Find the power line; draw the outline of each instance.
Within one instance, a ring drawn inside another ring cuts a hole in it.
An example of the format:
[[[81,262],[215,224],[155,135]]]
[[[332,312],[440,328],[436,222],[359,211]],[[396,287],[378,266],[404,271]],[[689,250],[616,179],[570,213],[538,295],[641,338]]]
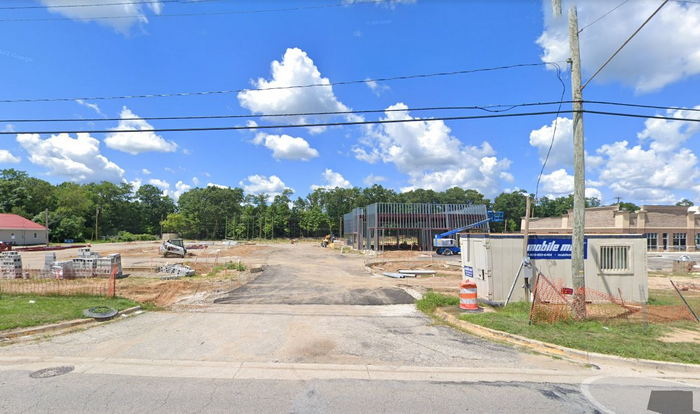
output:
[[[359,84],[369,82],[382,82],[423,78],[449,76],[501,70],[515,68],[539,66],[562,62],[538,62],[536,63],[524,63],[492,67],[451,71],[408,75],[370,79],[354,80],[313,84],[281,86],[252,89],[239,89],[208,91],[180,92],[173,93],[145,94],[113,96],[73,97],[51,98],[34,98],[4,99],[0,100],[0,103],[50,102],[68,101],[85,100],[83,101],[96,100],[108,100],[127,99],[150,98],[173,97],[225,94],[237,93],[250,91],[255,92],[259,91],[280,90],[319,87],[329,87],[342,85]]]
[[[194,132],[209,131],[242,130],[272,129],[281,128],[302,128],[380,124],[386,124],[416,122],[451,121],[460,120],[502,118],[549,115],[557,114],[561,111],[542,111],[541,112],[509,113],[443,117],[400,119],[390,119],[370,121],[358,121],[315,123],[243,126],[201,127],[175,128],[156,128],[136,130],[113,129],[101,130],[57,130],[35,131],[0,131],[0,135],[32,134],[45,135],[86,133],[90,134],[103,133],[138,133],[161,132]],[[638,118],[672,120],[694,122],[700,122],[700,118],[690,118],[667,116],[599,111],[584,109],[579,112],[583,113]]]
[[[320,9],[342,7],[367,4],[375,4],[382,3],[386,0],[364,0],[360,1],[355,1],[351,3],[343,2],[311,6],[303,6],[269,9],[245,10],[225,10],[205,12],[175,13],[170,13],[154,14],[153,17],[186,17],[209,16],[225,15],[270,13]],[[131,15],[111,16],[77,17],[61,17],[39,18],[18,18],[0,19],[0,22],[33,22],[64,21],[70,20],[79,21],[104,20],[127,19],[132,19],[142,17],[138,14],[129,14]]]
[[[113,118],[56,118],[40,119],[36,118],[30,119],[26,118],[22,119],[0,119],[0,123],[33,123],[56,122],[96,122],[105,121],[166,120],[192,120],[215,119],[257,118],[280,117],[296,117],[341,115],[370,113],[430,111],[457,110],[481,110],[491,112],[505,112],[519,107],[542,106],[565,103],[571,101],[552,101],[550,102],[539,102],[512,104],[498,104],[478,106],[479,105],[467,106],[447,106],[423,107],[404,109],[379,109],[336,111],[292,113],[260,114],[205,115],[165,116],[135,117]]]
[[[562,90],[554,122],[553,127],[552,137],[544,160],[536,182],[535,201],[537,200],[538,193],[540,182],[547,164],[555,140],[558,123],[559,114],[561,110],[562,105],[564,102],[564,95],[566,90],[566,86],[561,76],[561,71],[560,67],[556,64],[557,76],[562,86]]]
[[[136,130],[113,129],[99,130],[56,130],[34,131],[0,131],[0,135],[32,134],[45,135],[89,133],[87,134],[108,133],[136,133],[159,132],[195,132],[208,131],[241,130],[273,129],[280,128],[301,128],[343,126],[378,124],[386,124],[416,122],[448,121],[457,120],[481,119],[532,116],[556,114],[558,111],[543,111],[541,112],[515,113],[508,113],[481,115],[425,118],[397,119],[390,119],[370,121],[357,121],[314,123],[269,125],[247,126],[198,127],[180,128],[156,128]]]
[[[700,112],[700,108],[693,108],[673,106],[649,105],[643,104],[625,103],[623,102],[605,101],[585,100],[582,102],[586,103],[617,106],[629,107],[633,107],[653,109],[674,110],[681,111]]]
[[[607,12],[597,18],[583,27],[579,29],[578,33],[580,34],[585,29],[593,25],[604,18],[628,2],[629,2],[629,0],[625,0]]]
[[[222,1],[220,0],[136,0],[134,1],[125,1],[109,3],[96,3],[68,4],[49,5],[51,6],[44,5],[22,6],[6,6],[0,7],[0,10],[11,10],[34,9],[44,9],[67,8],[103,7],[107,6],[128,5],[158,4],[165,3],[194,4],[215,1]]]
[[[581,87],[581,90],[585,89],[588,83],[596,77],[607,65],[641,30],[670,0],[664,0],[662,4],[636,29],[625,41],[595,72]]]
[[[335,111],[288,113],[264,114],[237,114],[203,115],[163,116],[130,117],[118,118],[37,118],[0,119],[0,123],[28,123],[61,122],[89,122],[112,121],[126,121],[143,120],[147,121],[158,120],[189,120],[267,118],[284,117],[325,116],[374,113],[397,112],[415,112],[461,110],[481,110],[491,112],[505,112],[520,107],[557,105],[574,103],[570,100],[562,100],[558,101],[550,101],[510,104],[501,104],[458,106],[419,107],[406,109],[378,109]],[[700,112],[700,108],[695,108],[675,106],[653,105],[609,101],[585,100],[582,103],[589,104],[642,108],[696,112]]]
[[[700,118],[690,118],[670,116],[654,115],[637,114],[602,111],[598,111],[585,109],[581,112],[586,113],[604,115],[615,116],[628,117],[650,119],[674,120],[679,121],[696,122],[700,122]]]

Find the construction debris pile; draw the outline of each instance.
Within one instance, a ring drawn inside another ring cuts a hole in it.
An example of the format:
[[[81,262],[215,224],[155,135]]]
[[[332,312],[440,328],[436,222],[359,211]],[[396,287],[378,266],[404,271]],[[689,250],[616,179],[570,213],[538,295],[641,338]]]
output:
[[[0,278],[14,279],[22,277],[22,262],[21,257],[18,252],[14,251],[4,251],[0,253]]]
[[[437,273],[433,270],[415,269],[401,269],[396,272],[384,272],[383,275],[388,277],[397,278],[415,277],[419,275],[423,276],[430,275],[434,275]]]
[[[165,280],[170,279],[177,279],[184,276],[195,276],[195,270],[188,266],[180,264],[168,264],[159,268],[159,273],[164,273],[164,275],[160,278]]]
[[[119,278],[123,276],[120,254],[111,254],[104,257],[100,257],[99,253],[91,251],[89,247],[79,248],[79,257],[64,261],[56,261],[55,252],[45,254],[45,261],[42,273],[44,276],[59,279],[66,279],[96,277],[110,277],[113,272],[116,272],[115,276]]]

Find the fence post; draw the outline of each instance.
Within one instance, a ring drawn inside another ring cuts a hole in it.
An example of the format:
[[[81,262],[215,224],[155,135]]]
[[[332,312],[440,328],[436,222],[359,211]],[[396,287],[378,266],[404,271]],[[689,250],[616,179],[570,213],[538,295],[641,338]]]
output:
[[[117,266],[113,265],[112,271],[109,279],[108,292],[108,297],[112,297],[112,298],[116,296],[116,280]]]

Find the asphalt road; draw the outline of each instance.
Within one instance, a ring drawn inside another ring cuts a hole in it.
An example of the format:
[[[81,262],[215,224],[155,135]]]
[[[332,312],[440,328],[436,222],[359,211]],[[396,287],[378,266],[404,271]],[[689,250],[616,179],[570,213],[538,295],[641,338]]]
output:
[[[306,245],[276,245],[266,252],[268,267],[258,279],[243,288],[232,291],[215,304],[186,307],[177,312],[150,312],[74,333],[0,347],[0,412],[256,412],[364,412],[645,412],[653,391],[694,392],[695,410],[699,410],[700,396],[693,386],[700,380],[700,372],[672,374],[629,365],[592,367],[523,352],[508,346],[489,342],[435,323],[415,309],[412,298],[385,278],[369,276],[364,270],[362,258]],[[62,366],[71,367],[70,373],[46,378],[29,375],[38,370]],[[684,400],[674,394],[673,402]]]

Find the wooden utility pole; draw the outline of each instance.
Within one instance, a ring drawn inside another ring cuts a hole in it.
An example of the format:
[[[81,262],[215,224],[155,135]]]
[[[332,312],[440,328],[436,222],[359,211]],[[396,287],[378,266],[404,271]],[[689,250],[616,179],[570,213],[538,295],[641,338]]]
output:
[[[98,224],[99,210],[99,206],[97,206],[96,209],[95,228],[95,239],[97,242],[98,238]]]
[[[573,109],[573,135],[574,157],[574,194],[572,240],[572,272],[574,295],[573,305],[575,317],[579,319],[585,318],[586,314],[585,295],[584,256],[585,210],[585,179],[584,150],[583,105],[581,82],[581,68],[577,11],[576,7],[572,5],[569,10],[568,19],[569,41],[571,56],[571,77]]]
[[[529,232],[529,224],[531,213],[531,199],[529,195],[526,195],[526,208],[524,220],[523,237],[523,264],[527,261],[529,256],[528,252]],[[530,297],[529,292],[529,280],[524,276],[524,289],[525,297],[528,302]],[[527,273],[523,273],[524,275]]]
[[[50,238],[49,219],[49,212],[48,208],[46,209],[45,210],[45,225],[47,229],[47,246],[48,246],[50,242]]]

